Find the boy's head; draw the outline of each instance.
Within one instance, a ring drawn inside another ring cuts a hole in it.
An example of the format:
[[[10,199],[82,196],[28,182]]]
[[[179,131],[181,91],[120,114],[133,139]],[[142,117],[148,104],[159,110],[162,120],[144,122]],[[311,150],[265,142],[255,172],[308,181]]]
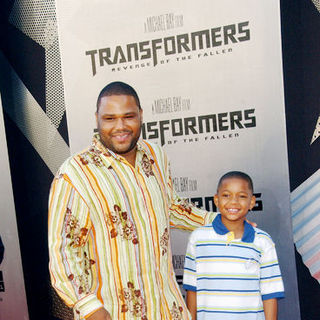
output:
[[[253,194],[253,186],[252,179],[245,173],[238,171],[232,171],[225,174],[220,178],[217,189],[217,193],[214,197],[215,204],[219,210],[223,219],[230,221],[243,221],[245,218],[248,211],[252,209],[255,204],[255,197]]]

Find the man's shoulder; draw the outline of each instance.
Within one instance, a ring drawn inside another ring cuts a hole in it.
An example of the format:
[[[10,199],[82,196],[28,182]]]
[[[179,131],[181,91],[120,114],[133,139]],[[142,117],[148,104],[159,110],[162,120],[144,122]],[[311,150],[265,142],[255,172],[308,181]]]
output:
[[[148,141],[150,140],[145,140],[141,139],[143,140],[139,140],[139,146],[148,154],[153,158],[157,158],[155,159],[166,157],[166,153],[163,148],[159,145],[153,142]]]
[[[140,141],[139,139],[139,144],[144,148],[148,150],[148,149],[150,150],[154,150],[160,152],[164,152],[164,150],[161,146],[156,143],[152,142],[148,140],[141,139]]]
[[[79,152],[76,153],[67,158],[61,165],[58,171],[58,173],[63,173],[67,171],[68,171],[69,168],[73,167],[78,163],[79,165],[79,161],[78,160],[83,158],[84,156],[85,155],[91,152],[92,146],[88,146],[88,147]],[[80,162],[81,164],[81,161]]]

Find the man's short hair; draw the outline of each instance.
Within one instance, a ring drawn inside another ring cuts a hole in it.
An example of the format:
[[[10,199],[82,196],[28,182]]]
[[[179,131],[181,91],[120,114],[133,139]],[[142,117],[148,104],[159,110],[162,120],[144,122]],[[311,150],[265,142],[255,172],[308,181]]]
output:
[[[101,101],[102,98],[105,97],[115,95],[124,95],[133,96],[138,107],[141,109],[140,101],[138,96],[135,90],[129,85],[123,82],[117,81],[116,82],[112,82],[105,86],[101,91],[98,97],[96,106],[97,108],[97,112],[98,112]]]
[[[222,183],[225,179],[232,178],[239,178],[244,180],[248,182],[249,189],[253,192],[253,183],[251,177],[247,174],[243,172],[239,171],[231,171],[229,172],[228,172],[221,177],[218,183],[217,190],[217,192]]]

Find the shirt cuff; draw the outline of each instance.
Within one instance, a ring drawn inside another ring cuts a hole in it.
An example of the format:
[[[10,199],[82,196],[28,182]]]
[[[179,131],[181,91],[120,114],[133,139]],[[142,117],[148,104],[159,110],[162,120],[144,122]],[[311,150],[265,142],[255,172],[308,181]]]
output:
[[[285,296],[284,292],[280,291],[282,292],[276,292],[268,294],[266,294],[262,295],[262,299],[263,301],[266,300],[275,298],[277,299],[281,299],[285,297]]]
[[[77,319],[83,319],[90,315],[96,311],[104,307],[100,300],[97,299],[96,295],[92,294],[89,294],[77,302],[73,307],[76,320]]]
[[[183,288],[188,291],[197,291],[197,287],[191,285],[185,284],[183,284]]]

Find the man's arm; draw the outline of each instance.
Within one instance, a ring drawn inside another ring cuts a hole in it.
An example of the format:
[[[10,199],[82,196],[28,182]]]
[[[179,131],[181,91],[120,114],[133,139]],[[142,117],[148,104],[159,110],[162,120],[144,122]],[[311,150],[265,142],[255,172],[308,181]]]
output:
[[[196,291],[192,291],[188,290],[187,292],[186,299],[186,303],[189,311],[190,311],[192,318],[192,320],[196,320],[197,318],[197,302]]]
[[[170,172],[170,165],[165,154],[165,159],[164,161],[166,169],[167,189],[168,189],[169,203],[170,209],[169,207],[170,223],[171,227],[181,229],[192,231],[198,227],[209,223],[213,221],[216,216],[216,212],[209,212],[205,210],[199,208],[185,199],[180,198],[175,191],[173,187],[172,180]]]
[[[277,299],[275,298],[271,299],[265,300],[263,302],[265,316],[265,320],[277,320]]]
[[[69,307],[73,307],[79,318],[84,318],[99,309],[103,307],[102,303],[96,298],[95,289],[98,284],[96,280],[92,278],[92,273],[96,274],[96,257],[91,256],[92,248],[94,241],[91,229],[91,221],[89,215],[89,209],[83,199],[74,187],[67,176],[63,175],[59,175],[52,183],[49,200],[48,233],[48,239],[50,260],[49,267],[52,285],[60,296]]]

